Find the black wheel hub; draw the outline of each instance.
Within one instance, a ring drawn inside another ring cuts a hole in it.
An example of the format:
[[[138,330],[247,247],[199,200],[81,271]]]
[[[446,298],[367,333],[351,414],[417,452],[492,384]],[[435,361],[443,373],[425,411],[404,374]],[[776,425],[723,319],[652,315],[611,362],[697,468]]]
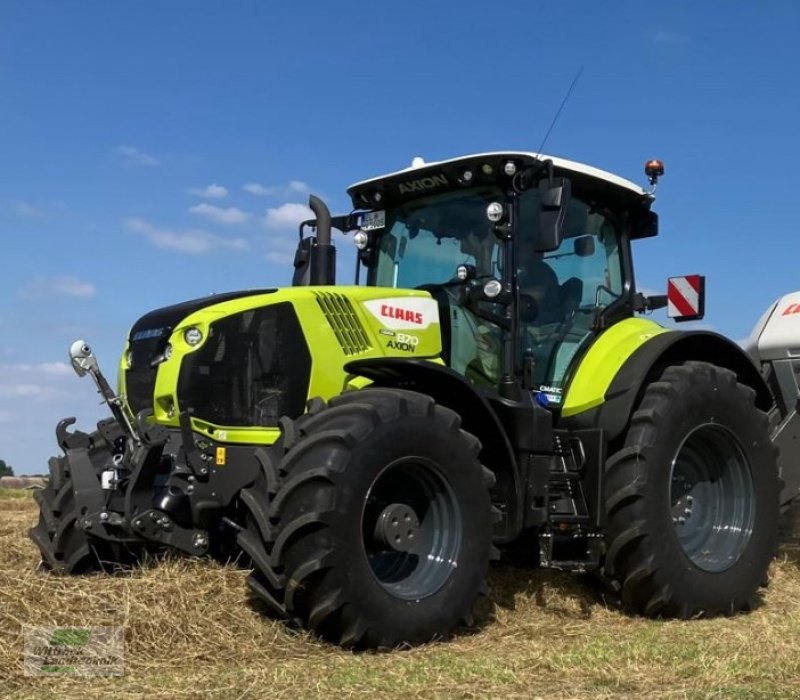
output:
[[[418,517],[412,508],[406,504],[394,503],[384,508],[377,521],[375,531],[375,541],[399,552],[412,552],[418,538],[420,525]]]

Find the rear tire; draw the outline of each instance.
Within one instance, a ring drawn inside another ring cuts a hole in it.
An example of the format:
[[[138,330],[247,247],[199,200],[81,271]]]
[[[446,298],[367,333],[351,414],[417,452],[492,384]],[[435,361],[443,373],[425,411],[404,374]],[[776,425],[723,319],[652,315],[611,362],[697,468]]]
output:
[[[754,406],[754,391],[738,383],[733,372],[702,362],[689,362],[666,368],[659,379],[648,386],[632,418],[622,449],[608,460],[606,474],[608,530],[603,576],[620,592],[625,609],[644,616],[685,618],[733,613],[753,607],[759,587],[766,583],[768,566],[777,548],[780,486],[775,449],[769,440],[768,417]]]
[[[485,577],[493,549],[489,489],[495,481],[492,473],[478,462],[479,440],[461,429],[458,415],[419,393],[393,389],[365,389],[335,397],[327,408],[317,402],[314,413],[284,427],[285,456],[262,457],[262,470],[256,482],[241,493],[248,527],[239,534],[238,543],[254,567],[248,582],[253,592],[273,613],[345,647],[390,648],[402,644],[415,644],[450,635],[460,624],[471,624],[472,603],[485,589]]]

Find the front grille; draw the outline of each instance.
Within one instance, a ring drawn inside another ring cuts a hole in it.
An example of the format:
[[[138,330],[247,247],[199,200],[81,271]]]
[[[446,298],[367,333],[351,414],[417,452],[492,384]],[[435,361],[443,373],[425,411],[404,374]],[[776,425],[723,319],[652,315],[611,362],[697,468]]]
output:
[[[365,330],[356,315],[349,299],[342,294],[325,292],[317,292],[315,295],[320,306],[336,336],[339,343],[345,355],[352,356],[368,351],[372,346]]]
[[[207,340],[200,348],[184,357],[179,374],[178,399],[181,411],[191,409],[197,417],[222,426],[260,427],[277,426],[280,416],[297,417],[303,413],[308,393],[311,368],[311,357],[298,319],[290,303],[281,303],[233,314],[210,324]]]
[[[158,355],[162,353],[166,344],[166,338],[157,337],[131,342],[130,347],[130,367],[125,374],[126,397],[134,415],[143,410],[153,411],[153,401],[158,365],[151,367],[152,360]]]

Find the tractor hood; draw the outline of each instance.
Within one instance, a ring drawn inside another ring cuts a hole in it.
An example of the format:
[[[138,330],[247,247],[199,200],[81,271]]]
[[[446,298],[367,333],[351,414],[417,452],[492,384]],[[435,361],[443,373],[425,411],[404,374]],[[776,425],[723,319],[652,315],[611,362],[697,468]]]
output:
[[[224,440],[269,443],[276,438],[277,422],[281,415],[300,416],[309,397],[334,395],[342,391],[348,380],[343,368],[349,360],[386,357],[439,359],[442,345],[438,303],[425,291],[375,287],[309,286],[221,294],[160,309],[143,316],[132,328],[120,367],[120,389],[133,413],[152,409],[157,423],[178,428],[180,412],[190,411],[193,429]]]
[[[248,290],[215,294],[165,307],[150,312],[141,317],[132,327],[127,341],[132,342],[148,339],[153,339],[168,336],[181,320],[201,309],[223,302],[255,295],[274,293],[276,289],[261,289],[259,290]]]

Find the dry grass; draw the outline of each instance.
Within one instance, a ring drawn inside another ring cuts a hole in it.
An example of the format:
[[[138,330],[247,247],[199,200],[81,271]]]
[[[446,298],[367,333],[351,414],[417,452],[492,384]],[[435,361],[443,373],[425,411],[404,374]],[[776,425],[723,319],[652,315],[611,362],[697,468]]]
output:
[[[21,489],[0,488],[0,500],[7,499],[30,499],[33,493],[31,490]]]
[[[34,572],[38,556],[25,534],[37,515],[34,502],[29,498],[0,498],[0,695],[21,698],[88,698],[97,697],[220,698],[393,697],[609,698],[614,697],[679,698],[690,697],[767,698],[800,696],[800,569],[788,556],[775,565],[765,604],[750,615],[708,621],[660,622],[627,617],[571,576],[498,568],[491,576],[491,596],[482,604],[481,629],[448,642],[400,652],[353,654],[319,643],[307,635],[289,632],[280,624],[261,617],[246,601],[245,572],[204,561],[177,559],[147,566],[131,575],[60,578]],[[126,632],[126,675],[117,678],[29,677],[22,676],[22,624],[75,626],[124,625]]]

